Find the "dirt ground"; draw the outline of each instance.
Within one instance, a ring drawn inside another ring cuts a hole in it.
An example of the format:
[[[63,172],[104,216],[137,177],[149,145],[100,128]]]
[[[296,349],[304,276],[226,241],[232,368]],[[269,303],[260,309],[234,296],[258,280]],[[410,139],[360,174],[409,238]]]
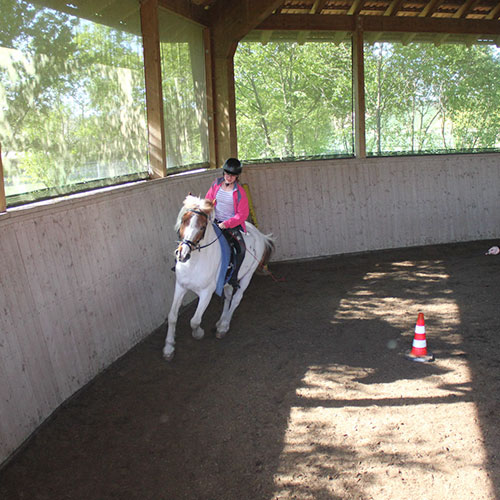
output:
[[[495,240],[342,256],[297,263],[271,264],[274,277],[256,275],[236,313],[228,337],[217,341],[211,328],[218,318],[221,302],[215,296],[203,320],[208,334],[200,342],[190,338],[189,323],[195,305],[186,307],[179,318],[176,357],[170,364],[161,359],[165,328],[156,331],[62,407],[0,473],[0,499],[156,500],[389,499],[500,499],[500,336],[500,256],[483,255]],[[428,350],[437,358],[432,364],[407,361],[403,355],[411,349],[418,312],[424,312]]]

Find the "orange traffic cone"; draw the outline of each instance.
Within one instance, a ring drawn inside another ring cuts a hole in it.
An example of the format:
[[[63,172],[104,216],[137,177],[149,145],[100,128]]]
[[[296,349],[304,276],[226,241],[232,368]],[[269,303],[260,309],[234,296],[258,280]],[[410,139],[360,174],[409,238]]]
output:
[[[425,329],[424,314],[419,312],[418,316],[417,321],[415,328],[415,333],[411,351],[406,354],[406,358],[413,361],[422,362],[429,362],[434,360],[434,355],[427,350],[426,336]]]

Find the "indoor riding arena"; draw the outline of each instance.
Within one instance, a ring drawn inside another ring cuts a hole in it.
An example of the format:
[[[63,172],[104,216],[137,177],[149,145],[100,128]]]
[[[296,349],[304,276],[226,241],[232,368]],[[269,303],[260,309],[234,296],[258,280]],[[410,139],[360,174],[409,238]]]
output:
[[[0,499],[5,500],[443,500],[500,500],[500,135],[490,131],[498,128],[500,84],[500,3],[488,0],[303,0],[113,0],[106,2],[0,0],[6,21],[0,20],[0,69],[0,133]],[[193,339],[190,323],[198,304],[196,294],[188,292],[177,320],[175,355],[170,362],[162,356],[176,281],[177,217],[187,194],[204,197],[228,157],[243,161],[241,177],[250,202],[250,220],[264,235],[272,235],[275,247],[268,266],[256,271],[223,339],[215,331],[224,300],[215,293],[202,317],[203,339]],[[497,61],[499,80],[461,77],[471,51],[478,65]],[[485,89],[494,96],[480,116],[481,98],[468,106]],[[341,93],[327,86],[329,78],[347,86]],[[431,76],[423,63],[437,51]],[[204,89],[187,99],[183,88],[200,89]],[[422,103],[433,91],[437,97],[424,109]],[[336,66],[346,53],[347,73]],[[188,65],[189,79],[174,64]],[[412,94],[414,100],[389,100]]]

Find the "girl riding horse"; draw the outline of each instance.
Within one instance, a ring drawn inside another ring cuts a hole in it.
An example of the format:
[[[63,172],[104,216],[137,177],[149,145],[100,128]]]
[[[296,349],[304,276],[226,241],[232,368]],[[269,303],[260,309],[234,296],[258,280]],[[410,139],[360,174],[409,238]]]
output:
[[[242,166],[240,161],[236,158],[228,158],[223,166],[223,177],[216,179],[206,194],[205,198],[215,202],[215,221],[228,241],[229,245],[236,250],[235,263],[229,283],[236,289],[238,286],[238,273],[242,262],[244,258],[244,242],[241,231],[246,232],[246,227],[245,222],[249,215],[249,205],[246,193],[242,186],[237,182],[242,171]]]

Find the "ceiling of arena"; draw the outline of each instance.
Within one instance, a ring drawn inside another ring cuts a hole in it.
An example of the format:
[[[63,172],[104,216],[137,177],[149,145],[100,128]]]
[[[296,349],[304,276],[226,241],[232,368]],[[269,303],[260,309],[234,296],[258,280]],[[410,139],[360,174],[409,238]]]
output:
[[[353,31],[363,31],[364,40],[370,43],[383,41],[407,43],[411,41],[431,42],[437,45],[444,43],[493,43],[500,47],[500,1],[494,0],[104,0],[31,0],[35,3],[140,34],[139,6],[141,2],[155,2],[175,13],[215,29],[216,36],[231,38],[232,44],[241,40],[265,43],[272,41],[332,41],[338,43],[344,40],[349,40]]]
[[[495,0],[284,0],[280,2],[267,2],[276,6],[270,15],[249,30],[244,40],[265,42],[282,40],[302,42],[320,40],[331,40],[339,42],[350,37],[350,33],[355,29],[363,29],[367,42],[384,41],[425,41],[437,44],[446,43],[494,43],[500,46],[500,2]],[[229,9],[239,0],[189,0],[193,8],[204,11],[209,20],[222,13],[225,8]],[[251,11],[253,2],[247,0],[246,9]],[[172,1],[163,0],[166,5]]]

